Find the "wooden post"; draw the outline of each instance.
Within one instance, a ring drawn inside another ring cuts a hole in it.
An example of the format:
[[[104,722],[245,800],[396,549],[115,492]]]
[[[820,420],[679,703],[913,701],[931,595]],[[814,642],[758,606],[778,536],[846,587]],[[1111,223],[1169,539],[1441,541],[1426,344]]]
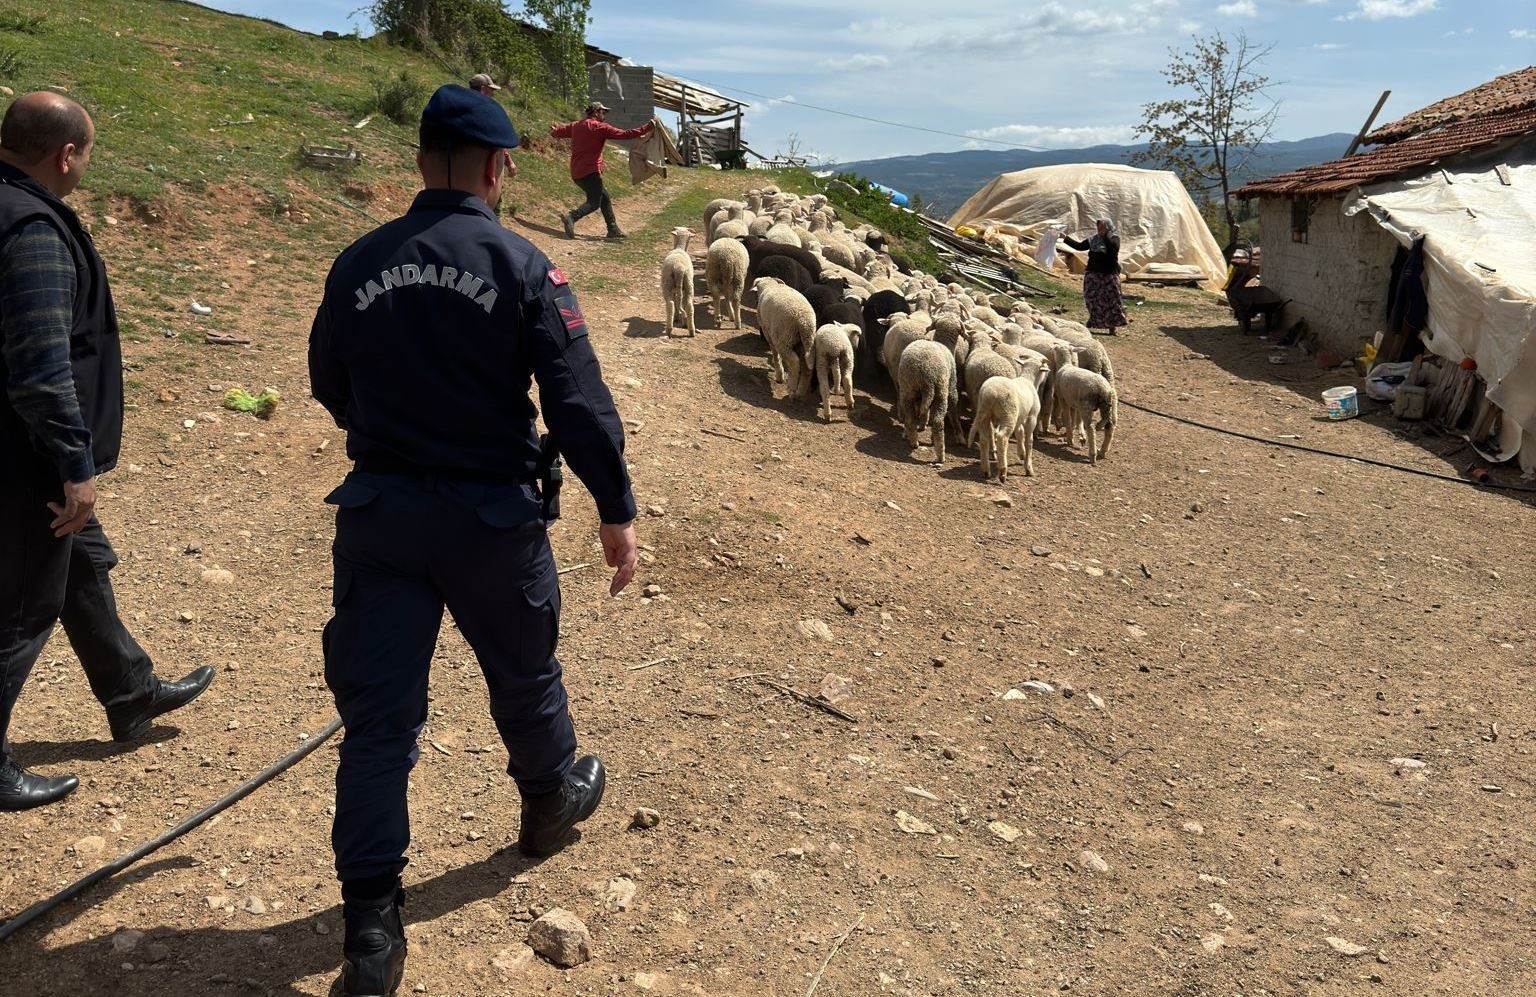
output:
[[[1344,158],[1348,158],[1353,155],[1364,139],[1391,93],[1390,89],[1386,90],[1381,95],[1365,123],[1344,154]]]
[[[743,113],[740,105],[738,105],[736,111],[734,125],[733,149],[740,150],[742,145],[742,123]]]
[[[680,91],[681,95],[679,117],[679,142],[682,148],[682,154],[685,166],[692,166],[696,165],[691,158],[688,133],[688,110],[687,97],[688,93],[686,84],[680,84]]]

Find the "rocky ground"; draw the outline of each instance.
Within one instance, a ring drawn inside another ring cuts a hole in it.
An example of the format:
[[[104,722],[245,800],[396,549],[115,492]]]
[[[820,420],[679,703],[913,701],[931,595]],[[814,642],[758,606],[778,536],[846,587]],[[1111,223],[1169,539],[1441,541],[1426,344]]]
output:
[[[553,238],[548,217],[523,228],[581,288],[593,335],[629,430],[645,562],[632,589],[610,601],[590,503],[574,485],[553,538],[565,574],[562,655],[582,743],[609,763],[609,797],[578,843],[543,863],[516,855],[516,803],[473,656],[449,627],[434,662],[431,714],[411,792],[415,836],[408,873],[409,992],[436,994],[1041,994],[1509,994],[1536,991],[1531,753],[1534,748],[1531,499],[1237,440],[1126,407],[1107,461],[1047,441],[1031,477],[988,486],[963,447],[940,469],[905,447],[880,390],[821,423],[811,402],[782,398],[755,333],[702,325],[697,339],[663,330],[654,271],[685,177],[621,204],[625,225],[652,238],[653,256]],[[206,662],[220,669],[211,692],[127,751],[117,749],[62,636],[49,645],[25,691],[11,734],[24,765],[82,776],[81,790],[55,808],[7,818],[0,910],[12,913],[193,812],[323,728],[333,713],[320,673],[319,632],[329,614],[331,512],[320,500],[346,470],[342,436],[307,394],[302,347],[329,250],[293,241],[262,258],[244,241],[209,238],[190,281],[215,287],[220,328],[255,340],[249,347],[204,346],[192,316],[133,344],[125,465],[106,481],[101,515],[123,559],[115,575],[123,615],[168,676]],[[328,844],[334,743],[182,841],[0,945],[0,995],[324,994],[338,961],[340,918]],[[1343,425],[1322,421],[1318,392],[1342,375],[1268,360],[1273,344],[1241,336],[1209,294],[1149,289],[1128,330],[1110,342],[1125,400],[1258,435],[1456,473],[1470,454],[1376,413]],[[592,958],[564,970],[527,949],[531,920],[558,907],[586,923]],[[284,398],[270,422],[218,408],[222,389],[272,385]],[[631,826],[639,807],[659,815],[655,827]]]

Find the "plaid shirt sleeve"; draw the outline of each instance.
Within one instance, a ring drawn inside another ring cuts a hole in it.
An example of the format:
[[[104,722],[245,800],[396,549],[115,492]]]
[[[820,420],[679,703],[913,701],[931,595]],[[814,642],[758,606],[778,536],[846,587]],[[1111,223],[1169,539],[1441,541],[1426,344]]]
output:
[[[8,377],[4,389],[13,410],[20,416],[38,450],[53,463],[62,482],[82,482],[95,475],[90,433],[84,422],[77,398],[70,358],[70,338],[76,282],[75,266],[66,245],[50,223],[40,219],[21,225],[0,244],[0,345]]]

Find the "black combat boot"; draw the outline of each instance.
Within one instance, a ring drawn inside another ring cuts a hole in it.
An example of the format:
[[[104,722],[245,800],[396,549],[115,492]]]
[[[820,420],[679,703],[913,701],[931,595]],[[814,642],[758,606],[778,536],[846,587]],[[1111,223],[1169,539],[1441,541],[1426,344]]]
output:
[[[626,239],[627,235],[616,226],[608,229],[605,239],[609,241],[621,241]]]
[[[343,911],[345,927],[342,968],[331,989],[331,997],[393,997],[402,982],[407,949],[400,912],[404,902],[404,894],[398,883],[384,896],[369,899],[350,896],[343,886]]]
[[[574,826],[592,816],[603,797],[606,779],[604,765],[595,755],[579,758],[573,765],[561,787],[551,792],[523,798],[518,847],[523,854],[540,858],[552,855],[560,850],[567,835]]]
[[[575,231],[574,227],[575,221],[571,212],[565,212],[561,217],[562,225],[566,239],[575,239]]]

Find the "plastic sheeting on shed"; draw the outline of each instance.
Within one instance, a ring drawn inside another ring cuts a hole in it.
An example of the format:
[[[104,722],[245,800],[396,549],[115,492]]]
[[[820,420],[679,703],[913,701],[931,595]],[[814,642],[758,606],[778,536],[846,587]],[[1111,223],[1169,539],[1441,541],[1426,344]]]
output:
[[[1424,237],[1426,292],[1429,304],[1428,330],[1420,336],[1432,352],[1453,361],[1473,357],[1491,399],[1525,431],[1520,463],[1528,469],[1536,460],[1536,240],[1536,163],[1506,166],[1468,167],[1465,171],[1441,170],[1417,178],[1359,188],[1343,204],[1346,216],[1365,211],[1405,247]]]
[[[1094,232],[1096,218],[1107,217],[1114,221],[1121,239],[1120,262],[1125,273],[1135,273],[1155,262],[1197,266],[1215,287],[1225,278],[1226,264],[1220,248],[1185,188],[1173,172],[1140,169],[1118,164],[1071,164],[1033,168],[999,175],[966,201],[948,221],[953,228],[962,225],[1033,244],[1052,224],[1064,224],[1073,238],[1085,238]]]

